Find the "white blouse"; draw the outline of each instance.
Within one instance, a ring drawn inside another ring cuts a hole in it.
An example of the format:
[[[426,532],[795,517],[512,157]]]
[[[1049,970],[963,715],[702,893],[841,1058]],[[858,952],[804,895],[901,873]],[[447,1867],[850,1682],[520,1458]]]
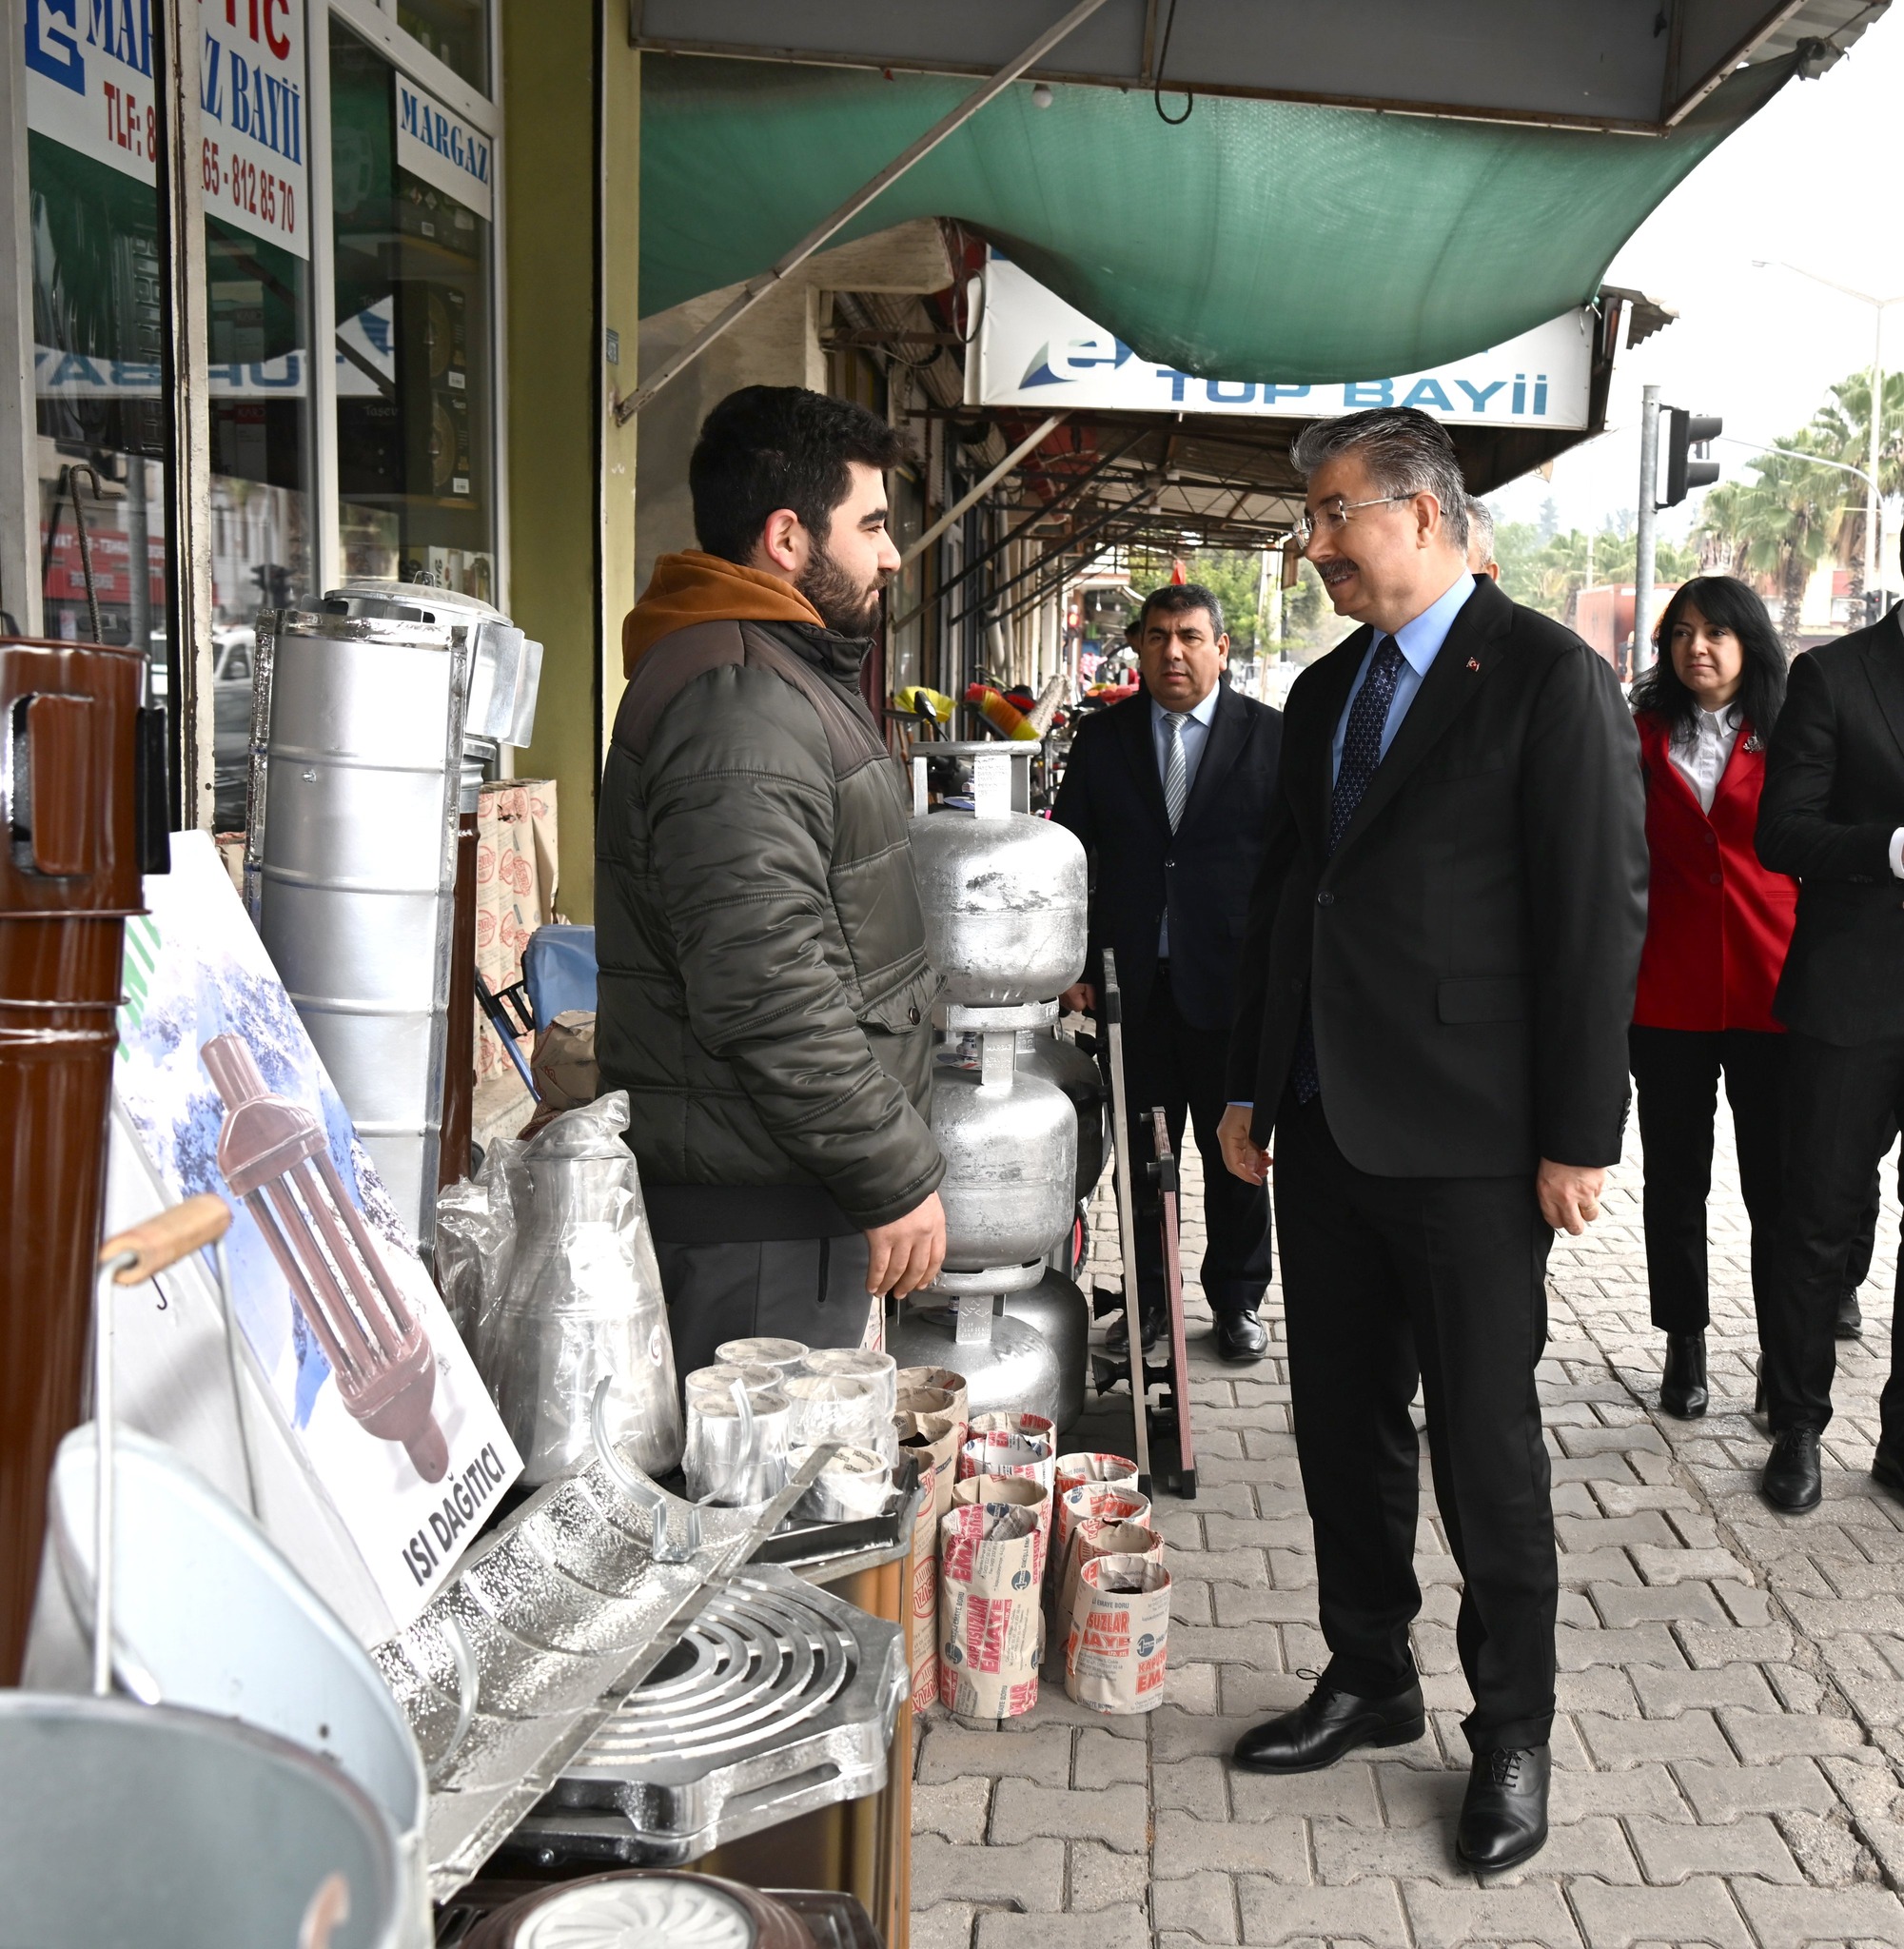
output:
[[[1698,708],[1693,726],[1675,734],[1669,746],[1669,759],[1696,796],[1703,811],[1709,814],[1737,739],[1741,720],[1739,706],[1735,702],[1717,713]]]

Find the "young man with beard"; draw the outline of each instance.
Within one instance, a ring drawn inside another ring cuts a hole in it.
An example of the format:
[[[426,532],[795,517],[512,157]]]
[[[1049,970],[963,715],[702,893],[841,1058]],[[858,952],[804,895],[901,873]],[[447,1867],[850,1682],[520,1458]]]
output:
[[[910,1291],[934,1276],[944,1256],[943,1161],[930,1130],[931,1008],[939,984],[928,964],[909,842],[910,792],[857,686],[884,585],[899,563],[888,532],[884,471],[900,458],[896,435],[864,408],[800,388],[753,386],[729,395],[707,417],[689,465],[698,550],[662,556],[622,635],[628,679],[604,772],[598,830],[599,1057],[602,1089],[624,1089],[681,1370],[697,1368],[729,1337],[768,1333],[823,1347],[859,1344],[871,1295]]]

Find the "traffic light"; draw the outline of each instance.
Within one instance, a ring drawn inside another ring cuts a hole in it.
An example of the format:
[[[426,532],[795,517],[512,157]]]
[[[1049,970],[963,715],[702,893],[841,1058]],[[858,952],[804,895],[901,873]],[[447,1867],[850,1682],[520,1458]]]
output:
[[[1690,449],[1695,446],[1703,447],[1722,432],[1723,421],[1721,417],[1694,415],[1683,409],[1668,407],[1660,409],[1668,422],[1668,445],[1664,493],[1658,504],[1663,508],[1683,502],[1691,488],[1710,486],[1718,482],[1720,471],[1717,461],[1690,459]]]

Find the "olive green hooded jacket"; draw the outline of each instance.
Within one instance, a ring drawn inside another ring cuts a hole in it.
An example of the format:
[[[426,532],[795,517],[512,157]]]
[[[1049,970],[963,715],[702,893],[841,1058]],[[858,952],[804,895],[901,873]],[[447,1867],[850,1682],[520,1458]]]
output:
[[[815,1233],[825,1234],[829,1211],[861,1229],[899,1218],[937,1188],[945,1167],[930,1130],[932,1006],[940,985],[925,957],[923,919],[911,860],[909,793],[856,685],[867,646],[803,620],[688,621],[641,648],[618,714],[604,773],[598,826],[599,1056],[601,1087],[630,1093],[630,1138],[648,1186],[808,1187]],[[705,557],[672,558],[660,565],[708,577],[707,602],[718,601],[721,565]],[[785,1196],[756,1198],[761,1210],[789,1210]],[[782,1224],[736,1236],[787,1235]]]

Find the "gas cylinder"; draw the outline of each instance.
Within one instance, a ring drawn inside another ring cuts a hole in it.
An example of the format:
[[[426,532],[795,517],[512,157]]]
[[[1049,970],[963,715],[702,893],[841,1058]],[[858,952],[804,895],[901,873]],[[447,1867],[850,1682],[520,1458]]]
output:
[[[1077,1116],[1061,1089],[1013,1060],[1015,1035],[1007,1030],[966,1038],[982,1046],[969,1053],[960,1042],[941,1051],[935,1069],[931,1126],[948,1165],[939,1194],[947,1215],[947,1267],[961,1272],[1013,1266],[1040,1257],[1068,1228],[1075,1200]],[[1002,1044],[995,1057],[989,1044]]]
[[[998,1007],[1055,996],[1080,976],[1087,949],[1088,867],[1083,846],[1069,830],[1030,815],[1029,761],[1039,746],[1021,742],[972,746],[941,742],[914,747],[915,810],[924,813],[926,757],[971,756],[973,769],[972,810],[945,807],[914,819],[912,830],[914,869],[925,918],[928,958],[946,982],[945,1000],[973,1007]]]
[[[1053,1351],[1059,1383],[1057,1404],[1050,1415],[1060,1431],[1068,1430],[1081,1414],[1084,1406],[1089,1357],[1089,1308],[1083,1290],[1060,1271],[1047,1268],[1038,1285],[1004,1295],[1000,1303],[1005,1319],[993,1322],[993,1331],[1008,1321],[1031,1327]]]
[[[1034,1076],[1060,1089],[1072,1104],[1077,1123],[1075,1197],[1079,1202],[1089,1198],[1102,1173],[1106,1155],[1106,1086],[1096,1060],[1073,1040],[1058,1032],[1054,1021],[1040,1028],[1016,1032],[1016,1067],[1021,1076]]]

